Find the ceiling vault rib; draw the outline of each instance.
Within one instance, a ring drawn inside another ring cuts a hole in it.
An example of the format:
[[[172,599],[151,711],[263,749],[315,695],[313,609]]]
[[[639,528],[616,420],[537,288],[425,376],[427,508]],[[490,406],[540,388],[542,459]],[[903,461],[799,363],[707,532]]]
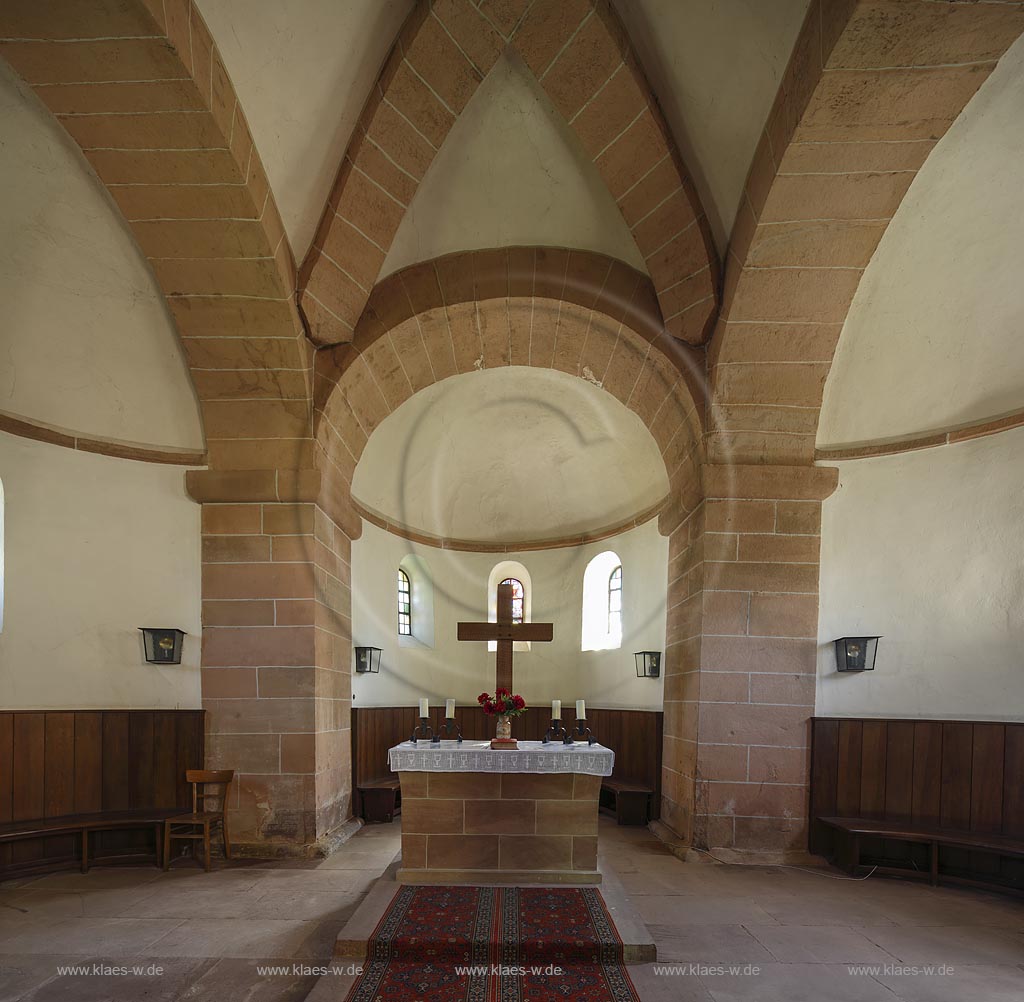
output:
[[[320,347],[351,341],[396,232],[420,184],[454,123],[507,44],[514,48],[573,132],[604,181],[648,267],[669,335],[691,344],[703,344],[711,333],[718,303],[719,265],[704,210],[625,32],[608,0],[544,0],[508,5],[498,26],[471,0],[420,0],[403,26],[357,124],[311,248],[299,272],[297,299],[312,341]]]

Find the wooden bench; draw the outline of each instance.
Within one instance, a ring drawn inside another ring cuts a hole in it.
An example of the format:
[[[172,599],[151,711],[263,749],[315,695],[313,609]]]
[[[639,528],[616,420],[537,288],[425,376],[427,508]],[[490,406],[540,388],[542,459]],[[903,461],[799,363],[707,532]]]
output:
[[[12,822],[0,825],[0,843],[9,843],[25,839],[65,835],[78,835],[80,839],[80,872],[88,872],[90,862],[135,860],[139,854],[119,854],[95,859],[91,858],[89,845],[90,833],[102,831],[119,831],[152,828],[155,842],[153,856],[156,865],[162,865],[162,832],[165,819],[181,813],[181,808],[159,808],[100,812]]]
[[[934,886],[941,880],[1013,891],[1018,893],[1022,891],[983,879],[942,873],[939,869],[939,846],[945,846],[991,853],[999,856],[1024,857],[1024,840],[997,834],[980,833],[932,826],[858,818],[836,817],[821,817],[816,820],[840,833],[837,862],[851,873],[873,869],[861,863],[861,839],[868,837],[925,844],[930,846],[930,867],[927,875]],[[879,865],[873,871],[904,876],[926,876],[923,872],[904,868]]]
[[[619,825],[628,826],[646,826],[650,820],[650,803],[654,792],[652,788],[638,783],[607,777],[602,780],[601,789],[601,807],[609,812],[614,814]]]
[[[368,823],[390,823],[394,817],[401,813],[401,800],[400,781],[396,776],[361,782],[357,787],[360,797],[362,818]]]

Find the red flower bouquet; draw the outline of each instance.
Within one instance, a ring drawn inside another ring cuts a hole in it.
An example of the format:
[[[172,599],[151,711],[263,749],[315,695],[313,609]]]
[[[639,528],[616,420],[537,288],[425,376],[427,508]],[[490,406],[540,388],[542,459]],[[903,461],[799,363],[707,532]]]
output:
[[[497,688],[493,697],[487,693],[482,693],[478,698],[478,702],[486,715],[491,715],[514,717],[523,714],[526,709],[525,700],[519,695],[510,693],[507,689]]]

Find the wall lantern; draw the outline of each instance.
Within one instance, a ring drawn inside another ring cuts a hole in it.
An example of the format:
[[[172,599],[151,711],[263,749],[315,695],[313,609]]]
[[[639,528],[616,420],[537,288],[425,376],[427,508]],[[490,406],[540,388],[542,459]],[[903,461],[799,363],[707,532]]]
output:
[[[183,640],[186,634],[183,630],[172,628],[138,628],[143,632],[144,640],[145,659],[147,663],[164,664],[181,664]]]
[[[637,677],[645,677],[656,678],[660,676],[660,666],[661,652],[651,651],[634,652]]]
[[[356,673],[379,673],[381,653],[382,649],[376,647],[366,646],[355,647],[356,669]]]
[[[874,669],[878,641],[881,637],[845,637],[834,640],[838,671],[861,671]]]

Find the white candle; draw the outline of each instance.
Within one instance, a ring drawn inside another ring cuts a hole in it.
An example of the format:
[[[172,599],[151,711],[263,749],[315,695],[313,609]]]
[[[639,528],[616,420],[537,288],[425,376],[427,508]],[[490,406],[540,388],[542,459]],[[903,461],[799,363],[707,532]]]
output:
[[[552,720],[561,720],[561,700],[552,700]]]
[[[455,715],[455,699],[446,699],[446,705],[445,713],[446,719],[453,719]]]
[[[429,716],[429,706],[428,699],[422,697],[419,701],[419,716],[422,718]]]
[[[581,699],[576,701],[576,719],[586,719],[585,701]]]

